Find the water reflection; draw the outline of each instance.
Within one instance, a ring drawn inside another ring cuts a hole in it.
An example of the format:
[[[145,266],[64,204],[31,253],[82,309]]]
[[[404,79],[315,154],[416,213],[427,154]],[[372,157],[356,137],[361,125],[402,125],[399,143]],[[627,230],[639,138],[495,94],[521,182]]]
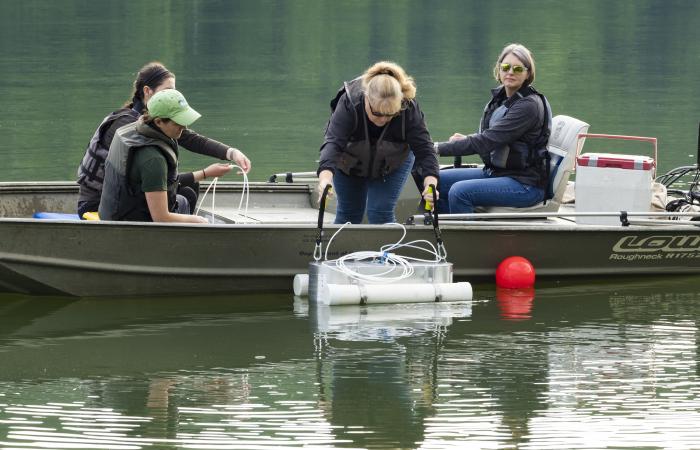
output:
[[[381,446],[408,448],[423,440],[423,424],[426,418],[433,415],[436,396],[438,360],[449,327],[455,319],[471,317],[471,302],[459,303],[440,303],[396,305],[348,306],[338,307],[316,306],[307,309],[317,345],[317,371],[323,407],[339,438],[362,448]]]
[[[608,446],[627,448],[694,448],[700,439],[698,354],[700,295],[692,277],[608,285],[583,284],[538,286],[536,300],[478,287],[474,303],[315,308],[289,298],[262,298],[95,300],[9,298],[0,308],[0,448],[388,448],[599,448]]]
[[[505,320],[526,320],[531,318],[531,313],[535,296],[535,288],[529,288],[511,289],[496,287],[496,299],[501,313],[501,317]]]

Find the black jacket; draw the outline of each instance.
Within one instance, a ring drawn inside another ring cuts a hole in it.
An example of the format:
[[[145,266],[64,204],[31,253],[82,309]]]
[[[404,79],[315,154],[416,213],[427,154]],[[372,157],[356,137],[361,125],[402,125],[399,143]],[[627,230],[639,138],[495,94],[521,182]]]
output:
[[[178,146],[176,141],[168,137],[159,130],[144,123],[141,118],[136,121],[119,128],[115,134],[105,162],[105,174],[100,203],[98,212],[101,220],[115,220],[152,221],[145,194],[140,188],[131,185],[129,180],[134,152],[146,147],[154,147],[162,154],[167,163],[167,188],[168,210],[173,211],[176,206],[176,194],[178,183],[177,165],[178,161]]]
[[[480,127],[480,132],[452,142],[444,142],[437,145],[440,156],[462,156],[478,154],[485,165],[485,170],[490,170],[492,176],[507,176],[515,179],[524,184],[541,187],[545,185],[546,176],[543,159],[539,158],[545,149],[551,126],[551,111],[545,98],[530,86],[523,87],[508,99],[502,85],[492,91],[492,98],[485,108]],[[494,118],[494,112],[498,116],[506,111],[504,116]]]
[[[87,149],[78,171],[78,183],[80,184],[79,201],[92,202],[90,210],[96,210],[99,204],[103,180],[104,165],[107,154],[117,129],[136,121],[139,116],[137,110],[126,107],[116,111],[108,116],[95,133],[91,142]],[[186,128],[178,141],[179,145],[193,152],[225,160],[227,156],[228,146],[220,142],[200,135]],[[191,184],[195,181],[192,173],[180,174],[180,180],[182,184]]]
[[[369,122],[364,107],[364,95],[359,87],[360,79],[356,79],[345,84],[346,90],[339,98],[327,126],[321,150],[318,174],[323,170],[335,171],[340,166],[350,166],[350,175],[369,176],[378,173],[382,175],[381,160],[347,162],[347,158],[352,158],[347,150],[355,143],[369,141],[373,147],[378,143],[367,130],[364,123]],[[381,139],[388,142],[402,145],[405,160],[410,150],[415,156],[414,171],[422,178],[429,176],[438,176],[439,166],[432,141],[424,120],[424,116],[418,104],[414,99],[405,103],[406,108],[400,114],[385,125]]]

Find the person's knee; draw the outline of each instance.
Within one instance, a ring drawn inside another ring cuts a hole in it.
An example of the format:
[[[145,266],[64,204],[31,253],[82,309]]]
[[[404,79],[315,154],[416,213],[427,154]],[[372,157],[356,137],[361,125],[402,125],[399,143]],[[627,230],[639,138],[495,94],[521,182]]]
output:
[[[450,190],[448,196],[448,201],[450,213],[472,213],[474,209],[473,201],[471,197],[471,192],[463,186],[461,187],[455,183]]]
[[[184,195],[177,194],[176,198],[176,202],[175,209],[173,212],[180,214],[190,214],[190,206],[189,202],[186,197],[182,196]]]
[[[187,203],[187,210],[182,214],[193,214],[196,206],[197,200],[197,194],[193,188],[189,186],[180,186],[178,190],[178,210],[181,209],[179,204],[181,196]]]

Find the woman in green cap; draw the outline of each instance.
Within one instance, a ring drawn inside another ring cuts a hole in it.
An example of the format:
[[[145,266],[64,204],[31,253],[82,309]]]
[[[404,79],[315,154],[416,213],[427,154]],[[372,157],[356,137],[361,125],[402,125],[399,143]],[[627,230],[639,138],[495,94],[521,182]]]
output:
[[[202,116],[189,106],[184,96],[176,89],[166,89],[154,94],[147,103],[147,111],[135,122],[118,129],[112,141],[105,164],[105,174],[99,209],[100,220],[208,223],[204,217],[190,215],[190,205],[185,197],[177,194],[178,184],[178,140],[186,128]],[[193,172],[194,180],[199,181],[209,176],[218,177],[230,171],[232,166],[225,164],[216,164],[205,169]]]
[[[104,164],[113,138],[118,128],[136,121],[146,107],[147,102],[156,93],[165,89],[175,89],[175,75],[162,64],[155,61],[147,64],[139,70],[133,84],[133,94],[123,107],[105,117],[94,133],[88,145],[78,170],[79,195],[77,209],[79,215],[98,210],[104,175]],[[252,168],[248,158],[239,150],[217,141],[198,134],[191,130],[186,130],[178,140],[179,146],[192,152],[234,162],[246,173]],[[180,193],[190,194],[192,207],[196,199],[197,184],[189,172],[179,174]],[[206,175],[211,175],[208,169]]]

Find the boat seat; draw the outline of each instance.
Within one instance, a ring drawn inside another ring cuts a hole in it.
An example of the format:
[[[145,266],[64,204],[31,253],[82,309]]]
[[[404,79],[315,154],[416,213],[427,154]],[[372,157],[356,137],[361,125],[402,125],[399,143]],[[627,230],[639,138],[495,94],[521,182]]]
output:
[[[558,115],[552,118],[552,131],[548,142],[547,149],[550,154],[550,184],[553,194],[553,198],[529,207],[476,207],[475,212],[490,213],[533,212],[556,212],[561,204],[568,181],[575,165],[576,156],[581,150],[586,138],[578,140],[578,134],[587,133],[590,125],[573,117],[562,115]]]

